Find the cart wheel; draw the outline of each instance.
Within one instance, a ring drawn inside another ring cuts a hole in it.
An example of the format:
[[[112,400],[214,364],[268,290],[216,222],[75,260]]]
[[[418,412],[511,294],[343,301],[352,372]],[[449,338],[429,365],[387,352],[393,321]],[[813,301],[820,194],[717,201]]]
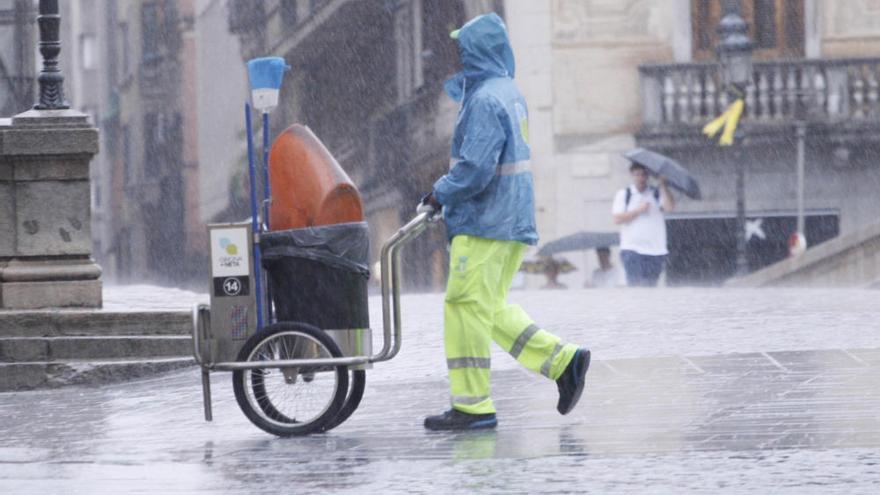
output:
[[[258,427],[272,434],[280,436],[292,436],[324,431],[326,425],[339,414],[345,402],[349,384],[348,367],[326,365],[279,368],[268,367],[233,371],[233,388],[237,402],[248,419]],[[327,334],[315,327],[301,323],[283,322],[268,326],[248,339],[238,355],[238,361],[245,362],[342,357],[337,345]]]
[[[359,405],[363,396],[365,388],[365,370],[352,370],[350,378],[350,388],[345,403],[338,413],[323,429],[327,431],[339,425],[349,418],[355,411]]]

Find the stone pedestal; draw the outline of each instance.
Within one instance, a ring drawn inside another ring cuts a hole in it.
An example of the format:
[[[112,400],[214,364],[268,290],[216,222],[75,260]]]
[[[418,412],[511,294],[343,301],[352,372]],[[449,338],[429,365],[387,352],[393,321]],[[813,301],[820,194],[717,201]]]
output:
[[[89,169],[90,160],[98,151],[98,131],[90,125],[86,115],[72,110],[32,110],[0,122],[0,309],[29,309],[55,307],[101,307],[101,269],[92,259]]]

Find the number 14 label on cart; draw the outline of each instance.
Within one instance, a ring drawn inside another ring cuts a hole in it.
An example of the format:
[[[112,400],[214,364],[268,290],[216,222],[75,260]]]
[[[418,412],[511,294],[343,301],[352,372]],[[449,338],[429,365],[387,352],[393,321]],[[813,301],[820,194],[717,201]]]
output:
[[[249,295],[249,277],[232,277],[214,277],[213,281],[214,297],[232,297]]]

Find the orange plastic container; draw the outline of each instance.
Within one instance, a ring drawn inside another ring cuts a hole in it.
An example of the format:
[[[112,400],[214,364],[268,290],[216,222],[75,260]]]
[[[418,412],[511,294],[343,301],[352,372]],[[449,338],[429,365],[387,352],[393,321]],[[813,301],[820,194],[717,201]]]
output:
[[[363,208],[359,192],[349,177],[311,130],[306,126],[294,124],[281,133],[270,149],[269,164],[269,177],[272,193],[272,202],[269,209],[270,230],[283,230],[315,226],[364,221]]]

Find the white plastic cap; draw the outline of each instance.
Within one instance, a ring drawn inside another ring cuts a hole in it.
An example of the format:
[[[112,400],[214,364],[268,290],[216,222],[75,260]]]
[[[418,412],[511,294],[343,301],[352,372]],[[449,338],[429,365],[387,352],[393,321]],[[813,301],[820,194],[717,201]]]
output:
[[[252,102],[254,107],[258,110],[264,112],[268,112],[275,108],[278,104],[279,96],[279,89],[260,88],[252,90]]]

